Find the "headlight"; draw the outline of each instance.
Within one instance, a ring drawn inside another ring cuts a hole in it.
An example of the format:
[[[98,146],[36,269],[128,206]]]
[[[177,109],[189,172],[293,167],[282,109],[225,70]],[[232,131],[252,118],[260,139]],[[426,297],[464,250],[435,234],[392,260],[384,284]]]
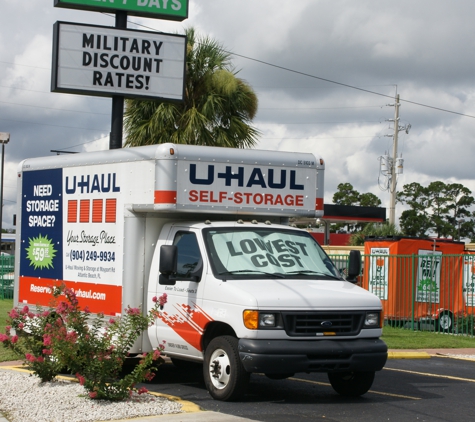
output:
[[[261,312],[254,310],[245,310],[243,313],[243,322],[246,328],[251,330],[264,329],[283,329],[282,319],[279,313]]]
[[[259,317],[259,327],[262,328],[275,327],[276,323],[276,319],[274,314],[260,314]]]
[[[368,312],[365,317],[364,326],[366,328],[379,328],[380,326],[380,313],[378,312]]]

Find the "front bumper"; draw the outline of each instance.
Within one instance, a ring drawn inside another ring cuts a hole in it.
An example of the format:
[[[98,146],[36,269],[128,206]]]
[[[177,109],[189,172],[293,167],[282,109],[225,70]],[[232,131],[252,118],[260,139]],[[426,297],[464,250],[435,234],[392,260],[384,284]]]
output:
[[[253,373],[280,374],[284,373],[315,372],[377,371],[383,368],[387,359],[387,346],[381,339],[331,340],[265,340],[239,339],[239,355],[246,371]]]

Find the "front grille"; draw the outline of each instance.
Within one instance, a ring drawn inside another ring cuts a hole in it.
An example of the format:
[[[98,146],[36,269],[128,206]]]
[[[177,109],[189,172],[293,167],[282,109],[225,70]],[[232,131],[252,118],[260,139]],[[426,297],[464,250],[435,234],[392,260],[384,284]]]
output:
[[[345,312],[297,312],[293,313],[283,313],[284,325],[287,335],[295,337],[322,336],[326,335],[347,336],[353,336],[358,334],[362,327],[364,320],[365,313]]]

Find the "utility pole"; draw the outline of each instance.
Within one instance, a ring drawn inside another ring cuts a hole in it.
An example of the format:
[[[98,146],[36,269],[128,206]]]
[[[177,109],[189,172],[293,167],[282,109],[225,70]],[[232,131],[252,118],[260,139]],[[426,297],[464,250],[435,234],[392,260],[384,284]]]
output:
[[[395,104],[388,104],[388,106],[395,106],[394,119],[389,119],[387,120],[394,123],[394,131],[393,135],[384,135],[389,137],[393,137],[393,146],[392,157],[386,151],[384,156],[379,157],[380,163],[380,177],[378,177],[378,182],[381,189],[390,193],[389,218],[389,224],[396,225],[396,214],[395,210],[397,191],[397,179],[399,174],[402,174],[403,170],[403,158],[397,156],[398,144],[398,133],[403,130],[408,134],[411,127],[410,123],[404,126],[399,126],[399,109],[400,105],[399,100],[399,94],[397,94],[395,98]],[[380,179],[381,175],[384,179]]]
[[[397,94],[396,97],[395,107],[394,124],[393,150],[392,157],[391,175],[390,198],[389,223],[395,226],[395,216],[396,194],[396,186],[397,182],[396,173],[396,167],[397,151],[398,143],[399,121],[399,94]]]

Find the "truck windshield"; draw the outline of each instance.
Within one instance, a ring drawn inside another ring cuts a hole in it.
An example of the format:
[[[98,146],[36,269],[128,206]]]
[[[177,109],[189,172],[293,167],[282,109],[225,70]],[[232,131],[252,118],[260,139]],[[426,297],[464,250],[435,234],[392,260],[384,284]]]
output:
[[[222,279],[240,279],[277,277],[281,278],[342,279],[338,271],[320,246],[308,233],[295,230],[276,229],[271,227],[267,228],[228,228],[205,229],[203,233],[213,272],[216,277]]]

